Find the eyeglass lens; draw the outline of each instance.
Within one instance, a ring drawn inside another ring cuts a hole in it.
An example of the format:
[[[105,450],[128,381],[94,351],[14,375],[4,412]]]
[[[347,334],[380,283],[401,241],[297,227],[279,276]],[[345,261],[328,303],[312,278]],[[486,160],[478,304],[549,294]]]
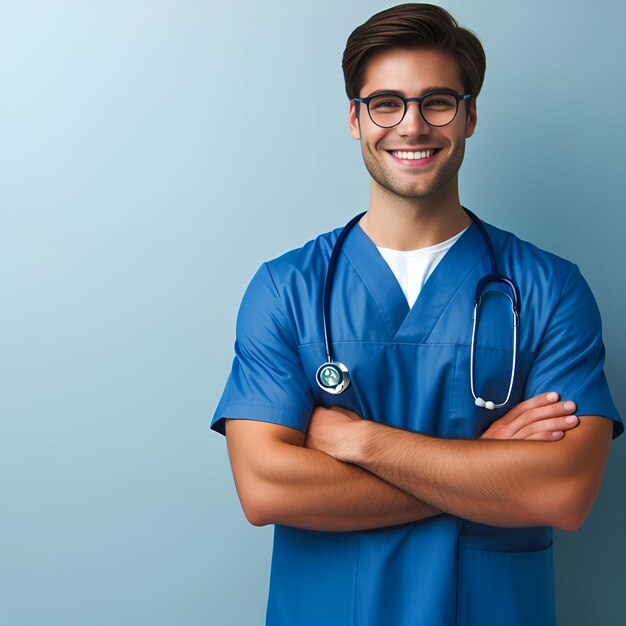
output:
[[[401,122],[405,112],[405,103],[401,97],[390,94],[382,94],[371,99],[369,103],[369,113],[373,122],[382,127],[393,127]],[[458,103],[455,97],[449,94],[439,93],[427,96],[421,103],[421,111],[425,121],[434,126],[442,126],[451,122],[456,115]]]

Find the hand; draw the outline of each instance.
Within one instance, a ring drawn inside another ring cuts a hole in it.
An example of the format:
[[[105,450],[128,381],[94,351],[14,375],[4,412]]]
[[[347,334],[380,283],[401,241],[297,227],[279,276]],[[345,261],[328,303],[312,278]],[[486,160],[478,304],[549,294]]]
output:
[[[502,417],[492,423],[486,431],[481,435],[480,439],[518,439],[548,441],[555,441],[563,438],[566,431],[576,427],[579,423],[578,417],[570,415],[576,410],[576,405],[572,401],[558,402],[559,395],[553,392],[548,394],[541,394],[525,401],[515,406]],[[567,422],[568,417],[574,417],[573,422]]]
[[[357,441],[355,434],[351,428],[356,423],[364,421],[360,416],[352,411],[340,407],[326,408],[317,406],[313,413],[309,425],[305,441],[305,447],[316,449],[341,460],[347,460]]]

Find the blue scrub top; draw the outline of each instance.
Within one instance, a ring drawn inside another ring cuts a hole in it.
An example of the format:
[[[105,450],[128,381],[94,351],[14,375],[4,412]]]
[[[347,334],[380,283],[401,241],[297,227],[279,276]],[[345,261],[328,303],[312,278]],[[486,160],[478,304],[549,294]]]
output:
[[[509,406],[492,412],[475,406],[469,378],[473,299],[477,281],[491,271],[487,248],[475,224],[470,225],[428,278],[412,310],[386,261],[358,224],[347,236],[337,268],[331,302],[334,357],[349,366],[352,383],[342,395],[331,396],[316,386],[315,371],[325,360],[322,317],[323,284],[332,247],[341,229],[326,234],[262,266],[249,284],[238,315],[234,365],[210,427],[224,435],[224,417],[266,421],[306,431],[314,406],[345,406],[367,419],[441,438],[475,438],[517,402],[551,390],[576,403],[578,415],[595,414],[613,420],[613,438],[622,433],[624,426],[611,398],[603,370],[604,354],[599,311],[587,283],[573,264],[490,225],[485,225],[496,249],[500,271],[517,282],[521,296],[518,371]],[[542,626],[555,624],[552,539],[551,527],[498,528],[443,514],[418,522],[358,532],[321,532],[276,525],[266,625],[392,626]],[[512,352],[512,325],[510,300],[495,293],[484,297],[477,337],[475,385],[477,395],[502,403],[508,389]]]

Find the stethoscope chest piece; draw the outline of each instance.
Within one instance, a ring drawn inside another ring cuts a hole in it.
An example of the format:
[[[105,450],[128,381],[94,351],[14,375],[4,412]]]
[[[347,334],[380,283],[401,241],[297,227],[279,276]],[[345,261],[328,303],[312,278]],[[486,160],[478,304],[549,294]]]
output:
[[[320,388],[329,393],[334,394],[340,394],[350,385],[350,377],[348,369],[345,365],[337,361],[327,361],[320,366],[316,373],[316,380]]]

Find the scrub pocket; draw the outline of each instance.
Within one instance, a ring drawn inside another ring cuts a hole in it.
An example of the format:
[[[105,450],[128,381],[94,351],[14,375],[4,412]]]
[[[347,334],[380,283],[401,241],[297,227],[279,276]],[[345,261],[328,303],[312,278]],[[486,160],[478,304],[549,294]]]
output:
[[[450,408],[447,437],[477,438],[494,422],[520,402],[529,368],[534,358],[534,353],[518,350],[516,375],[510,400],[505,407],[493,410],[477,407],[471,394],[470,375],[470,345],[458,344],[455,348],[453,383],[451,387]],[[510,381],[513,351],[509,349],[477,345],[475,357],[475,391],[478,396],[501,403],[506,397]]]
[[[319,626],[323,625],[352,626],[354,622],[354,610],[359,543],[355,534],[313,531],[284,526],[275,526],[271,577],[266,626]]]
[[[545,548],[532,551],[504,551],[485,549],[485,538],[459,536],[459,560],[457,602],[457,626],[556,626],[553,565],[553,548],[551,543]]]

